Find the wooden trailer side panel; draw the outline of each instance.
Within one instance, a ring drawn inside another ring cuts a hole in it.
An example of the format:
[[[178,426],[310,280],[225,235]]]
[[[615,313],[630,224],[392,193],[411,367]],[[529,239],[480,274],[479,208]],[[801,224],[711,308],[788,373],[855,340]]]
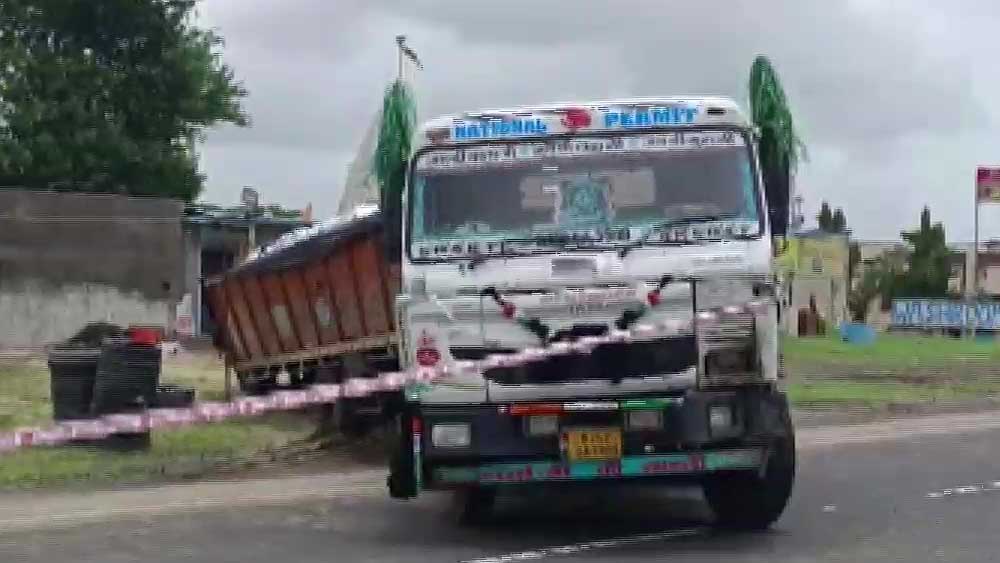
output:
[[[303,271],[311,301],[311,306],[317,323],[321,346],[333,344],[342,340],[339,325],[339,313],[337,309],[332,286],[329,278],[326,258],[313,261],[305,265]]]
[[[339,314],[339,322],[343,340],[350,340],[365,336],[366,328],[363,323],[363,315],[357,283],[350,253],[354,244],[342,246],[338,252],[330,256],[327,262],[327,268],[330,284]]]
[[[225,294],[230,305],[235,313],[234,319],[238,326],[238,331],[242,335],[249,358],[254,359],[262,359],[265,354],[258,331],[253,320],[249,305],[238,278],[234,277],[227,279],[220,287]]]
[[[270,317],[270,323],[275,329],[282,352],[293,352],[302,348],[297,333],[297,329],[292,320],[291,308],[285,293],[281,277],[278,273],[268,273],[258,277],[259,284],[263,292],[266,308],[264,313]]]
[[[223,335],[221,344],[237,362],[238,370],[287,365],[302,361],[319,361],[328,356],[391,346],[395,339],[395,298],[400,289],[400,265],[387,262],[381,242],[381,229],[376,225],[369,224],[345,229],[344,237],[311,247],[300,247],[263,263],[249,263],[236,269],[208,286],[209,302]]]
[[[247,301],[250,314],[261,341],[261,346],[265,355],[278,355],[283,351],[280,343],[277,329],[274,325],[259,277],[255,275],[240,276],[239,281]]]
[[[351,253],[353,270],[356,277],[358,286],[363,324],[366,330],[366,336],[371,336],[385,334],[391,330],[390,320],[391,316],[387,310],[384,269],[380,263],[382,257],[374,240],[368,239],[354,243]]]
[[[243,335],[240,333],[235,311],[229,302],[221,285],[206,288],[205,294],[208,300],[209,307],[216,319],[216,324],[221,333],[222,343],[225,349],[230,352],[232,358],[237,361],[243,361],[249,359],[249,357]]]
[[[286,299],[288,303],[293,325],[301,348],[316,348],[319,344],[318,329],[313,310],[313,301],[306,288],[303,265],[294,269],[284,272],[280,276]]]

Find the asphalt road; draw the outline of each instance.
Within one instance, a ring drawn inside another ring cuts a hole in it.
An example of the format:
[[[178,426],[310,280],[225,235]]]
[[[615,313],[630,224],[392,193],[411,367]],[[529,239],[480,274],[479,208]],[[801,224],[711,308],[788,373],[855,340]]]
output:
[[[771,532],[755,534],[715,534],[705,525],[709,516],[696,490],[648,488],[613,489],[588,495],[577,492],[503,498],[496,522],[482,529],[463,529],[449,521],[448,495],[428,495],[413,502],[392,501],[374,484],[375,474],[367,474],[328,495],[303,492],[297,501],[256,502],[249,497],[197,509],[139,510],[69,522],[29,522],[20,529],[15,525],[0,526],[0,561],[74,562],[185,561],[268,563],[383,561],[388,562],[503,562],[507,561],[670,562],[943,561],[1000,562],[1000,429],[970,432],[954,428],[939,428],[937,433],[903,434],[871,443],[858,438],[800,450],[799,475],[790,507]],[[18,522],[9,513],[0,515],[0,524]],[[303,486],[308,477],[290,481],[289,487]]]

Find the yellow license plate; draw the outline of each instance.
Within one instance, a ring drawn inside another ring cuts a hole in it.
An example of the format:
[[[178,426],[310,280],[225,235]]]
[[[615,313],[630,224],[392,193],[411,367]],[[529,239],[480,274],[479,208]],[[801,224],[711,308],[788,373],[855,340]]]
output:
[[[571,430],[566,432],[567,442],[567,454],[570,461],[619,459],[622,455],[622,444],[621,431],[617,429],[602,429],[600,430]]]

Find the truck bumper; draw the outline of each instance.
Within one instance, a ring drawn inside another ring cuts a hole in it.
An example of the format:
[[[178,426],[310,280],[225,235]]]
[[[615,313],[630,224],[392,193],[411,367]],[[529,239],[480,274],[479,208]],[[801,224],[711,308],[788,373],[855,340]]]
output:
[[[567,481],[625,479],[648,477],[687,476],[725,470],[755,470],[761,468],[765,454],[765,448],[743,448],[654,455],[625,456],[617,460],[576,462],[552,461],[500,463],[453,467],[431,467],[431,478],[427,481],[435,488],[455,488],[473,485],[488,486],[551,481]]]
[[[476,405],[410,405],[400,427],[412,430],[401,434],[389,481],[392,497],[414,497],[420,489],[443,489],[575,481],[606,481],[650,478],[683,479],[721,471],[763,471],[769,449],[779,439],[792,439],[793,431],[784,394],[768,386],[728,390],[691,390],[669,397],[629,396],[610,401],[605,397],[598,399],[606,408],[586,411],[568,411],[559,414],[559,432],[549,436],[528,436],[525,430],[524,415],[511,414],[532,403]],[[620,456],[608,460],[572,460],[565,449],[564,430],[582,427],[595,427],[621,431]],[[470,424],[471,438],[468,447],[436,447],[430,438],[435,424]],[[657,402],[663,404],[660,427],[652,429],[631,429],[628,424],[628,405]],[[726,421],[718,418],[719,406],[731,414]],[[582,405],[589,399],[577,399],[572,406]],[[619,404],[619,409],[607,408],[609,401]]]

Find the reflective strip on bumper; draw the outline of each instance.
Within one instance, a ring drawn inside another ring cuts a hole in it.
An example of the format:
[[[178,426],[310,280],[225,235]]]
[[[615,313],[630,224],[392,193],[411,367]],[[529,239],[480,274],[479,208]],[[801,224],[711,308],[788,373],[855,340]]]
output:
[[[740,450],[711,451],[682,454],[627,456],[618,461],[598,462],[537,462],[490,464],[478,466],[435,468],[433,472],[436,482],[443,485],[452,485],[474,483],[487,484],[600,479],[627,477],[644,477],[677,474],[694,474],[722,470],[745,469],[756,469],[761,466],[764,453],[763,449],[744,449]]]

